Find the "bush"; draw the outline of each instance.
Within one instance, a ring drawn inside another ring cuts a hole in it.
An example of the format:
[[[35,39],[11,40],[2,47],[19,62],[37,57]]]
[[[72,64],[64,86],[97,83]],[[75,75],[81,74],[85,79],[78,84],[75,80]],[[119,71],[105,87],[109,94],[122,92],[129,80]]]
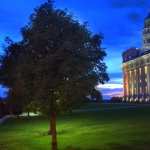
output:
[[[110,101],[110,102],[115,103],[121,103],[122,101],[122,97],[112,97]]]

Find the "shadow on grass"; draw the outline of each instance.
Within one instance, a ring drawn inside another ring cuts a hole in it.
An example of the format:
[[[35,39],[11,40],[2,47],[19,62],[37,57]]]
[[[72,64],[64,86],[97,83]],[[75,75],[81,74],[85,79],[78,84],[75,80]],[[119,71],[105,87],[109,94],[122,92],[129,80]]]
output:
[[[68,146],[70,147],[68,147],[65,149],[63,150],[86,150],[84,149],[83,149],[76,147]],[[85,149],[87,150],[103,150],[101,149],[96,149],[92,148],[90,149]]]
[[[67,130],[60,130],[62,131],[58,131],[57,134],[60,135],[66,134],[70,132]]]
[[[117,144],[116,144],[112,143],[114,144],[109,144],[105,147],[97,148],[88,148],[84,149],[83,147],[83,149],[79,147],[75,147],[71,146],[65,148],[64,150],[150,150],[150,143],[143,143],[139,144],[141,143],[137,144],[138,143],[129,145]]]
[[[108,145],[109,147],[109,149],[107,150],[150,150],[150,143],[148,142],[144,143],[140,143],[136,142],[137,143],[127,145],[119,144],[112,144]]]
[[[7,150],[8,149],[7,145],[3,144],[0,144],[0,150]]]
[[[47,132],[49,131],[37,131],[35,132],[36,136],[40,137],[47,136],[52,136]],[[60,130],[62,131],[58,131],[57,134],[58,135],[68,134],[67,133],[69,132],[66,130]]]
[[[116,144],[113,144],[109,145],[110,149],[113,150],[136,150],[133,148],[136,148],[132,145],[128,145]]]

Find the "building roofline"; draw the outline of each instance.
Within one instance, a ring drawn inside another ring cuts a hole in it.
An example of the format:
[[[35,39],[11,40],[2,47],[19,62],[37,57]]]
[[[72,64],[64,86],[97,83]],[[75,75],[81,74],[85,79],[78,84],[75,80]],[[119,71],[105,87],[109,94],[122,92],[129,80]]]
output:
[[[149,57],[150,55],[150,53],[146,53],[148,54],[145,54],[130,60],[122,63],[124,64],[122,65],[125,65],[133,62],[137,60],[145,57]]]

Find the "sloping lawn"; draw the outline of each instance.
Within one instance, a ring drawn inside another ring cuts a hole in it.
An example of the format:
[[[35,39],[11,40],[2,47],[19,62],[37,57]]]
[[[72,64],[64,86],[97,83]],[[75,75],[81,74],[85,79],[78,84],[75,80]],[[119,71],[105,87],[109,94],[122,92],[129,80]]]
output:
[[[97,112],[78,112],[68,115],[59,116],[57,130],[58,128],[58,136],[59,150],[150,150],[150,106],[144,106],[140,108],[133,108],[105,110],[103,109]],[[29,119],[25,118],[15,119],[7,121],[6,123],[0,126],[0,150],[50,150],[50,136],[46,135],[48,128],[48,120],[43,118],[35,117]],[[108,106],[103,105],[104,108]]]

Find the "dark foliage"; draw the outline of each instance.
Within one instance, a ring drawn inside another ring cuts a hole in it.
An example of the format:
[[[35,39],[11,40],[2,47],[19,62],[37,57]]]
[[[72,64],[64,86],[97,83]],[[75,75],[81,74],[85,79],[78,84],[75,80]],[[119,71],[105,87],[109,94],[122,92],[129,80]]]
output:
[[[91,93],[91,97],[92,101],[98,102],[102,102],[103,100],[103,99],[102,95],[100,91],[98,91],[94,88]]]
[[[110,102],[115,103],[122,103],[122,97],[112,97],[110,101]]]
[[[51,116],[52,142],[55,146],[56,142],[56,112],[60,112],[69,111],[75,107],[80,105],[90,93],[97,83],[104,83],[109,80],[106,71],[106,66],[103,60],[106,55],[105,51],[101,48],[102,36],[97,34],[93,35],[87,28],[86,24],[81,24],[76,20],[67,12],[53,7],[53,3],[50,0],[34,10],[36,11],[31,15],[29,23],[21,30],[22,36],[22,41],[15,43],[7,38],[8,45],[5,50],[5,55],[1,58],[0,77],[0,82],[4,85],[9,88],[8,97],[9,95],[10,102],[19,108],[24,109],[32,108],[30,104],[37,104],[37,109],[46,114]]]

